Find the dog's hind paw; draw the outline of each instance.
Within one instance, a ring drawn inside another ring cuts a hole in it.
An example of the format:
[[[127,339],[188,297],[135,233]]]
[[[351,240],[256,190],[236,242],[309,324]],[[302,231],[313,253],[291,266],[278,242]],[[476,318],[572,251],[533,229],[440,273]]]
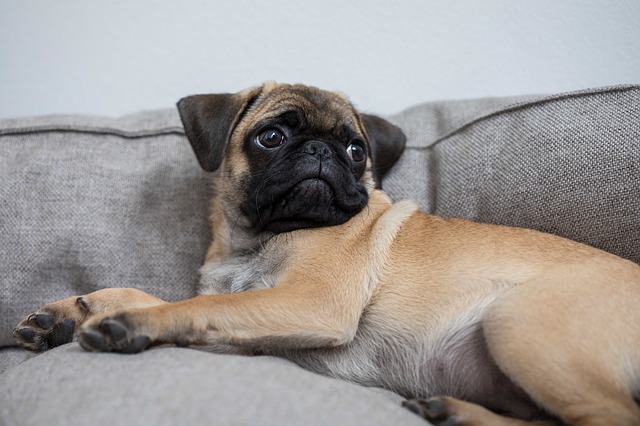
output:
[[[435,426],[462,426],[462,423],[458,421],[458,419],[450,413],[445,402],[441,398],[435,397],[437,398],[423,399],[413,399],[404,401],[402,405],[408,409],[431,423]]]

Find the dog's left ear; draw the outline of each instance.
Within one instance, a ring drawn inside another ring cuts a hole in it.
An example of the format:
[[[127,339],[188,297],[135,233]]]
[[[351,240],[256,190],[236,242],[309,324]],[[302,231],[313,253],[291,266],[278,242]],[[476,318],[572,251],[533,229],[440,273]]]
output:
[[[189,96],[182,99],[178,102],[177,107],[188,139],[200,165],[205,171],[210,172],[217,170],[220,166],[224,158],[231,134],[240,119],[242,114],[261,92],[262,88],[258,87],[233,94],[210,94]]]
[[[371,145],[374,175],[376,182],[376,188],[380,189],[382,179],[391,168],[398,160],[402,154],[404,150],[406,142],[406,137],[400,128],[381,118],[374,115],[362,114],[360,116]]]

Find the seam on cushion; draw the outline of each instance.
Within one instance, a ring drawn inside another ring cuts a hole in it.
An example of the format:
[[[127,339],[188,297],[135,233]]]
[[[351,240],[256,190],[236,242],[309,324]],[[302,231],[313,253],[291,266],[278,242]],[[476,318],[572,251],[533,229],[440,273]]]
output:
[[[36,126],[20,128],[0,129],[0,136],[11,135],[58,132],[81,133],[104,135],[112,135],[122,137],[128,139],[134,139],[165,135],[184,135],[184,129],[176,126],[147,130],[130,131],[105,127],[74,126],[70,125],[46,125],[42,126]]]
[[[640,85],[636,84],[628,84],[630,85],[608,86],[600,88],[569,92],[563,93],[529,101],[521,102],[509,105],[492,112],[479,116],[438,138],[427,146],[421,147],[413,147],[413,149],[420,150],[428,150],[433,148],[450,137],[462,132],[474,125],[478,123],[500,115],[504,113],[508,113],[547,103],[573,98],[587,97],[596,94],[602,94],[620,92],[632,91],[640,89]]]

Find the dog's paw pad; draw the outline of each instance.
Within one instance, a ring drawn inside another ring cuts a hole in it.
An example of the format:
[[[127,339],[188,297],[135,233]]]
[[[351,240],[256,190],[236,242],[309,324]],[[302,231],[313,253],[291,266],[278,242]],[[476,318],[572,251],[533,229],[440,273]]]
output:
[[[95,333],[87,330],[84,330],[79,332],[78,339],[79,344],[82,348],[88,351],[109,351],[110,349],[107,339],[103,334],[99,333]]]
[[[72,342],[76,324],[75,320],[69,319],[63,319],[63,320],[53,325],[50,332],[48,340],[53,342],[57,342],[57,345],[64,343]]]
[[[31,328],[27,327],[23,327],[21,328],[17,328],[14,332],[15,335],[25,343],[31,344],[35,342],[37,335],[35,331]]]
[[[19,345],[27,349],[37,351],[44,351],[49,349],[72,341],[76,324],[75,320],[63,317],[57,318],[56,314],[44,311],[40,311],[35,313],[31,314],[17,325],[13,332],[14,338]]]
[[[124,353],[135,353],[140,352],[147,348],[151,343],[151,339],[144,335],[136,335],[128,324],[124,314],[113,317],[107,317],[96,323],[88,324],[82,327],[78,335],[78,340],[81,346],[86,350],[107,352],[112,351]]]
[[[455,417],[450,415],[446,405],[440,398],[432,398],[428,399],[415,399],[407,400],[402,403],[403,406],[421,417],[427,420],[436,426],[460,426],[460,424]]]
[[[130,353],[130,354],[142,352],[145,349],[151,344],[151,339],[146,336],[138,336],[133,338],[127,346],[122,349],[122,353]]]
[[[35,313],[29,316],[28,321],[35,322],[38,326],[44,330],[51,329],[54,324],[54,319],[53,315],[47,313],[43,313],[37,314]]]
[[[116,343],[122,342],[127,339],[127,331],[125,327],[121,324],[112,318],[109,317],[104,319],[100,323],[100,329],[107,335]]]

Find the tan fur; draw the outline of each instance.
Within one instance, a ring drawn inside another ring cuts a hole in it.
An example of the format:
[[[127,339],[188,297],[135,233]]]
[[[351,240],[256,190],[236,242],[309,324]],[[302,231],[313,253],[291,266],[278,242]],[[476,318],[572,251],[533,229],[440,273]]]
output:
[[[393,203],[369,182],[370,201],[365,209],[343,225],[294,231],[263,240],[259,255],[240,267],[233,258],[235,244],[230,215],[232,194],[247,169],[239,141],[251,122],[275,112],[288,102],[286,86],[267,85],[262,95],[267,101],[255,103],[235,129],[213,205],[214,240],[202,271],[205,294],[172,304],[128,289],[105,290],[85,296],[89,312],[79,311],[77,297],[44,306],[40,312],[55,313],[56,318],[73,318],[80,327],[80,340],[102,335],[106,324],[115,324],[128,334],[123,345],[142,335],[153,344],[175,343],[210,347],[217,351],[256,352],[284,356],[311,370],[368,385],[383,386],[406,396],[421,398],[447,394],[479,403],[487,408],[449,397],[437,401],[448,417],[463,425],[514,425],[531,424],[517,418],[534,418],[548,412],[572,425],[640,425],[640,411],[634,401],[640,378],[640,266],[593,248],[541,232],[435,217],[418,212],[414,202]],[[251,282],[250,291],[221,294],[224,290],[206,282],[209,274],[225,267]],[[328,97],[349,115],[341,97]],[[16,329],[33,326],[33,317],[27,317]],[[499,416],[486,408],[500,410],[513,417]],[[117,342],[108,350],[123,350]],[[282,90],[278,97],[264,95]],[[290,102],[305,102],[294,95]]]

